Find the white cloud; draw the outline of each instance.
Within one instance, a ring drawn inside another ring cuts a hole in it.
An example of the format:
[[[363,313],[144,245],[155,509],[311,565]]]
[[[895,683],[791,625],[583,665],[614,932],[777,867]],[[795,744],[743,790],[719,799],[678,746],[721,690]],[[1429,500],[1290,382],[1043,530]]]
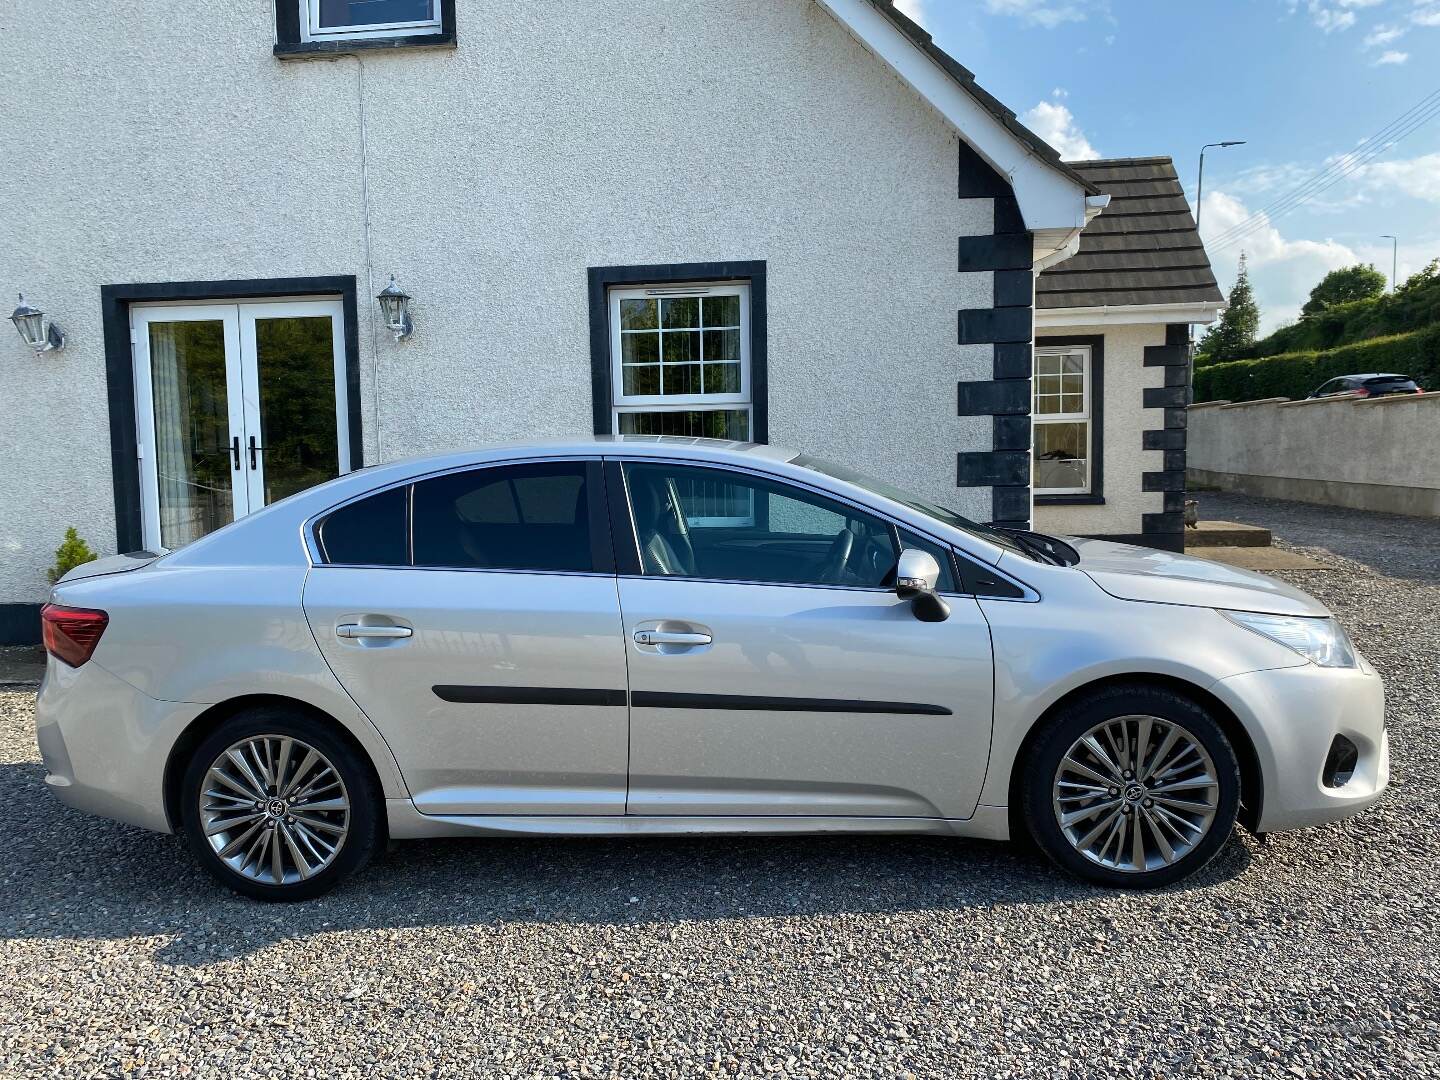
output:
[[[910,19],[923,27],[927,26],[926,19],[927,14],[924,0],[896,0],[895,7]]]
[[[1396,50],[1386,50],[1375,62],[1376,65],[1400,65],[1405,63],[1410,58],[1407,52]]]
[[[1261,333],[1268,333],[1276,327],[1297,317],[1312,288],[1328,271],[1362,261],[1353,248],[1334,240],[1318,241],[1286,238],[1266,217],[1257,229],[1246,236],[1240,243],[1220,249],[1210,247],[1208,252],[1219,283],[1227,293],[1234,280],[1241,251],[1248,256],[1251,279],[1262,314]],[[1252,212],[1240,199],[1219,190],[1205,194],[1202,216],[1203,234],[1209,246],[1218,236],[1250,217]]]
[[[1353,11],[1334,9],[1312,2],[1309,8],[1313,22],[1318,27],[1327,34],[1337,30],[1344,30],[1354,26],[1357,17]]]
[[[1365,48],[1374,48],[1391,44],[1404,36],[1407,31],[1404,27],[1382,25],[1377,27],[1366,36],[1363,42]]]
[[[1360,183],[1373,191],[1384,193],[1398,193],[1419,200],[1440,204],[1440,151],[1410,159],[1373,162],[1362,167],[1355,173]]]
[[[1060,100],[1066,94],[1057,90],[1051,100],[1040,102],[1019,117],[1023,123],[1059,152],[1064,160],[1091,160],[1102,157],[1078,126],[1072,113]]]
[[[1440,4],[1433,0],[1415,0],[1415,8],[1410,17],[1412,22],[1418,25],[1431,27],[1440,26]]]
[[[1028,24],[1051,28],[1070,22],[1084,21],[1086,13],[1082,4],[1073,0],[984,0],[985,9],[988,13],[1016,17]]]

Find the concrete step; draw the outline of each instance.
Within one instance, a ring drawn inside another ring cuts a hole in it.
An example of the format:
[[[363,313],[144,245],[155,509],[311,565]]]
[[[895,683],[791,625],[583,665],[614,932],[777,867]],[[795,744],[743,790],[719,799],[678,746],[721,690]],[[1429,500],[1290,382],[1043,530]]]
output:
[[[1263,547],[1270,546],[1272,539],[1270,530],[1256,526],[1223,521],[1202,521],[1194,528],[1186,528],[1185,535],[1185,548],[1225,546],[1230,547]]]
[[[1223,563],[1243,569],[1261,571],[1294,570],[1333,570],[1334,568],[1310,557],[1280,548],[1268,547],[1214,546],[1188,550],[1188,554],[1205,560]]]

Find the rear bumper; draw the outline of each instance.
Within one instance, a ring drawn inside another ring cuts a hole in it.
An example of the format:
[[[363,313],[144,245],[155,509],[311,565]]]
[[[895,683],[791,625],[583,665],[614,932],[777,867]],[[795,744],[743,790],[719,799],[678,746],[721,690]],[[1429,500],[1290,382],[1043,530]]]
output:
[[[208,706],[157,701],[143,694],[92,661],[76,669],[50,658],[36,703],[37,740],[46,771],[45,783],[62,802],[83,811],[159,832],[173,832],[166,813],[163,787],[165,765],[171,748],[183,729]]]
[[[1352,816],[1380,799],[1389,783],[1389,747],[1384,714],[1384,690],[1380,678],[1363,659],[1356,669],[1330,669],[1307,665],[1243,674],[1222,680],[1210,689],[1239,716],[1254,744],[1263,781],[1263,798],[1256,832],[1263,833],[1318,825]],[[1327,783],[1326,764],[1338,735],[1349,741],[1357,751],[1353,770],[1342,784]]]

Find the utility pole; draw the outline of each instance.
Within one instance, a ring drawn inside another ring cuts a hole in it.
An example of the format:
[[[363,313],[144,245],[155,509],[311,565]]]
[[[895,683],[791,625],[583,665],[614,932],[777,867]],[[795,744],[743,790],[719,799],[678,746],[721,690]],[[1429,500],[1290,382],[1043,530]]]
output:
[[[1387,234],[1382,234],[1382,238],[1387,238],[1392,240],[1392,266],[1390,290],[1393,293],[1396,287],[1396,283],[1398,260],[1398,241],[1397,237]]]
[[[1195,217],[1197,236],[1199,235],[1203,205],[1203,175],[1205,152],[1211,148],[1226,148],[1246,144],[1246,140],[1228,140],[1204,145],[1200,148],[1195,209]],[[1188,325],[1189,357],[1187,381],[1187,403],[1193,401],[1194,393],[1194,367],[1195,345],[1194,323]]]

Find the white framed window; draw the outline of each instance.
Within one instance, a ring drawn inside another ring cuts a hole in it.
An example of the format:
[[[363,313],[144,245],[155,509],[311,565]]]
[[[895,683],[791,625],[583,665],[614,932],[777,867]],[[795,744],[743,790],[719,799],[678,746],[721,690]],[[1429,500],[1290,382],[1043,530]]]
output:
[[[1035,495],[1088,494],[1091,490],[1092,466],[1092,405],[1091,388],[1092,366],[1091,351],[1088,346],[1057,346],[1035,348],[1032,417],[1034,433],[1033,460],[1033,486]]]
[[[620,435],[672,435],[748,441],[753,438],[753,409],[750,346],[751,337],[750,286],[746,282],[697,283],[612,288],[608,296],[611,345],[613,430]]]
[[[349,40],[367,37],[398,37],[441,33],[440,0],[298,0],[301,6],[302,41]]]

